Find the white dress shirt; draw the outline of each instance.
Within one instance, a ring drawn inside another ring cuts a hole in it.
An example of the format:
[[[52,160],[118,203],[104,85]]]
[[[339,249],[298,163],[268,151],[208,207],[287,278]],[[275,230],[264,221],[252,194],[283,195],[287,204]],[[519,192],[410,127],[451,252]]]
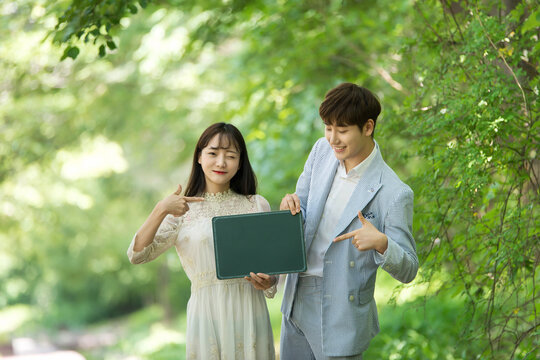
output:
[[[326,252],[334,237],[334,232],[338,222],[354,190],[360,179],[379,150],[376,144],[369,156],[347,173],[344,163],[340,161],[327,199],[325,205],[317,231],[307,253],[307,268],[306,272],[300,274],[300,276],[323,276],[323,259]],[[382,259],[384,255],[378,254]]]

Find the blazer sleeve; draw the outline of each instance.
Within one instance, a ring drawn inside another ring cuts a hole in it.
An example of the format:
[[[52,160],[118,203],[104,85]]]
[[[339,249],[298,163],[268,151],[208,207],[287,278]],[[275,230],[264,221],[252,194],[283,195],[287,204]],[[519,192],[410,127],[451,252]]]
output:
[[[297,182],[296,189],[296,194],[300,199],[302,215],[305,222],[306,216],[306,210],[310,191],[311,179],[315,160],[317,157],[317,151],[321,141],[325,139],[319,139],[314,145],[306,161],[303,171],[300,176]]]
[[[384,255],[375,252],[375,261],[394,278],[399,281],[405,283],[411,282],[415,277],[417,273],[419,264],[416,252],[416,246],[412,234],[413,206],[413,192],[409,187],[399,192],[398,192],[385,217],[383,233],[388,237],[388,247]]]

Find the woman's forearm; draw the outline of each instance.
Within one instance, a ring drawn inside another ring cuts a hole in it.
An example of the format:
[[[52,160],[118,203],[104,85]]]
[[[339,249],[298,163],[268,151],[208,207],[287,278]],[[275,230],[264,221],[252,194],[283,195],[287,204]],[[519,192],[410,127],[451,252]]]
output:
[[[162,222],[165,218],[167,214],[165,209],[159,201],[143,224],[136,233],[134,243],[133,250],[137,252],[142,251],[146,247],[151,244],[155,236],[158,229]]]

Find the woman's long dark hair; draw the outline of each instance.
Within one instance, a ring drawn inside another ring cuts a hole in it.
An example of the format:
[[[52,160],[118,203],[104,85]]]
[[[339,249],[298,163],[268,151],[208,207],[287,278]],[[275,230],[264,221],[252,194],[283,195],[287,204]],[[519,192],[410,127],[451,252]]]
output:
[[[198,141],[194,152],[192,168],[185,192],[185,196],[197,196],[204,192],[206,184],[204,173],[201,166],[198,162],[200,156],[203,148],[205,148],[214,136],[219,135],[219,147],[227,147],[232,144],[236,148],[240,155],[239,166],[238,170],[230,182],[230,187],[234,192],[244,195],[252,195],[256,194],[257,186],[256,176],[249,161],[247,150],[244,139],[240,131],[234,125],[221,122],[212,125],[203,132]],[[226,143],[222,143],[225,139]]]

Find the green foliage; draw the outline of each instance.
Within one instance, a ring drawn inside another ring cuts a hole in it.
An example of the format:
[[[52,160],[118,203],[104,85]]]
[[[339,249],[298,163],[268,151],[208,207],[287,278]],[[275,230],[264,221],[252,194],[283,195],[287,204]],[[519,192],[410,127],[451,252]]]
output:
[[[94,334],[106,333],[116,335],[116,341],[108,346],[85,350],[81,353],[89,360],[95,360],[135,356],[142,359],[160,359],[164,360],[173,359],[185,359],[185,334],[177,329],[185,329],[186,319],[184,315],[176,316],[172,319],[167,319],[165,312],[162,308],[154,305],[135,312],[127,316],[91,326],[86,329],[86,335],[89,339]]]
[[[54,2],[55,11],[61,11],[62,15],[58,17],[57,23],[54,29],[54,36],[53,41],[60,44],[64,43],[68,43],[61,60],[69,57],[73,59],[77,58],[79,53],[78,42],[99,44],[99,56],[102,57],[106,55],[106,48],[112,51],[116,49],[116,44],[113,38],[113,34],[120,26],[121,19],[129,15],[138,13],[139,7],[145,8],[149,2],[145,0],[137,0],[133,1],[123,0],[102,0],[98,1],[92,0],[76,0],[70,2],[69,6],[65,7],[69,1]]]
[[[153,156],[164,158],[163,154],[171,154],[171,160],[177,163],[190,156],[188,152],[179,155],[183,138],[168,136],[162,122],[147,121],[137,124],[125,120],[142,116],[150,119],[154,117],[171,122],[178,114],[166,116],[154,113],[154,109],[142,106],[155,100],[131,92],[131,88],[139,88],[145,82],[136,75],[130,76],[129,66],[137,67],[134,62],[124,62],[126,82],[110,78],[108,71],[115,66],[110,62],[95,62],[93,58],[79,56],[75,64],[69,59],[58,64],[61,52],[43,41],[54,19],[47,13],[42,5],[27,1],[19,1],[3,8],[7,16],[1,18],[0,27],[11,36],[2,38],[1,83],[0,126],[4,131],[0,132],[0,239],[2,263],[0,270],[0,307],[18,303],[35,304],[44,310],[35,318],[51,325],[80,325],[103,317],[116,316],[157,300],[171,303],[174,310],[183,311],[189,295],[185,274],[177,268],[170,281],[174,285],[162,291],[158,290],[156,275],[166,258],[141,268],[129,264],[125,253],[131,237],[155,202],[166,191],[161,189],[164,180],[153,181],[164,169],[146,172],[147,161],[158,168],[164,164],[154,158],[146,158],[143,151],[128,154],[134,158],[141,157],[139,164],[128,168],[128,155],[118,144],[123,141],[127,149],[137,144],[163,144],[162,148],[151,145],[158,152]],[[154,134],[151,138],[139,139],[143,130]],[[172,186],[178,179],[166,178],[165,183]],[[175,166],[167,163],[167,173]],[[176,294],[169,294],[167,289],[176,290]],[[187,132],[185,138],[196,137]],[[125,106],[132,102],[138,106]]]
[[[475,353],[480,353],[480,348],[474,348],[475,344],[455,341],[460,338],[461,329],[466,326],[467,318],[459,316],[464,305],[463,297],[453,298],[439,296],[426,301],[422,298],[400,306],[384,305],[379,308],[381,327],[381,333],[375,337],[364,355],[365,358],[376,358],[397,360],[401,359],[414,360],[440,359],[455,360],[472,358],[466,354]]]
[[[538,115],[538,67],[537,30],[528,29],[527,15],[538,11],[531,3],[523,1],[513,9],[500,9],[501,16],[491,16],[494,3],[464,9],[426,2],[420,8],[439,15],[431,18],[428,31],[415,42],[413,49],[424,55],[422,72],[417,76],[417,90],[410,102],[415,111],[407,131],[415,138],[414,154],[425,161],[424,169],[411,180],[417,196],[415,220],[422,258],[422,267],[425,281],[440,277],[441,272],[449,274],[436,296],[447,294],[466,297],[466,320],[461,335],[471,348],[465,350],[463,357],[520,358],[538,346],[535,333],[538,323],[535,307],[538,257],[539,218],[538,203],[539,188],[537,150],[539,146]]]
[[[0,306],[32,304],[46,310],[35,318],[52,326],[84,324],[158,302],[165,310],[165,319],[184,310],[190,287],[173,251],[152,263],[133,267],[124,254],[133,234],[156,202],[187,179],[194,144],[204,127],[216,121],[233,122],[247,138],[250,157],[259,179],[260,190],[275,210],[283,194],[291,192],[312,144],[323,132],[317,109],[326,91],[342,81],[357,82],[376,91],[384,107],[375,133],[386,160],[415,191],[415,234],[421,259],[421,281],[429,282],[434,290],[426,294],[423,318],[416,306],[390,329],[384,329],[371,346],[374,352],[411,358],[437,358],[437,354],[449,353],[448,359],[530,357],[538,350],[537,281],[539,216],[538,211],[538,27],[540,10],[534,1],[506,1],[513,7],[506,9],[500,2],[410,1],[172,1],[164,2],[74,0],[57,2],[23,0],[0,3],[0,29],[5,35],[0,42],[0,202]],[[446,326],[441,319],[453,325],[451,313],[460,313],[463,302],[465,311],[458,326]],[[179,349],[163,347],[163,358]]]

